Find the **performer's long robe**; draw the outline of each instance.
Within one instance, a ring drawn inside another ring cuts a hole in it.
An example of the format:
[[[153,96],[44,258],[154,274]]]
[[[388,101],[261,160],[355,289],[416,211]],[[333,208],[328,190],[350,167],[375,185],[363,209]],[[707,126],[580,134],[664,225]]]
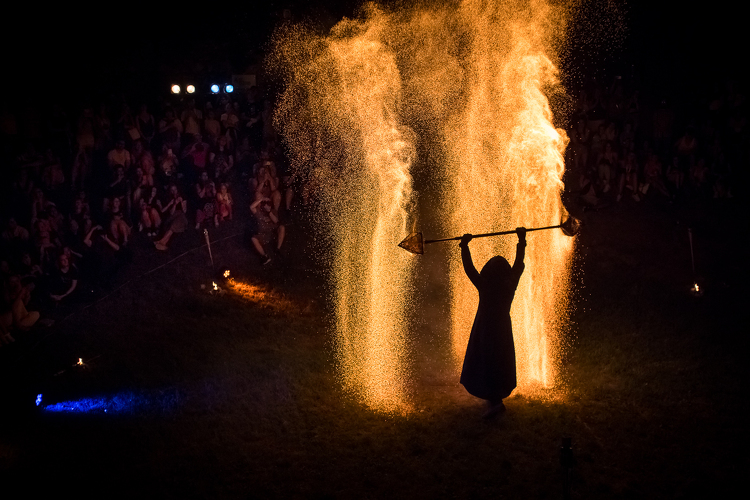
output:
[[[517,384],[515,354],[510,312],[512,301],[524,267],[525,242],[519,242],[513,267],[502,257],[498,256],[491,258],[479,274],[474,266],[468,246],[462,246],[462,259],[465,272],[479,292],[479,304],[469,339],[460,380],[468,392],[476,397],[492,401],[498,401],[510,395]]]

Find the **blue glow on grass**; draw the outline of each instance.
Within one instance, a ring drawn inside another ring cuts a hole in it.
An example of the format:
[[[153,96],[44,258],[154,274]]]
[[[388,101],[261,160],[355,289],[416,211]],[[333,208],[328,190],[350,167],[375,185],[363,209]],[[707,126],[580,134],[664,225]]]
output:
[[[61,413],[90,414],[123,414],[146,413],[156,411],[161,413],[173,409],[178,401],[176,394],[157,394],[150,396],[127,392],[109,396],[84,398],[51,404],[44,407],[44,412]]]

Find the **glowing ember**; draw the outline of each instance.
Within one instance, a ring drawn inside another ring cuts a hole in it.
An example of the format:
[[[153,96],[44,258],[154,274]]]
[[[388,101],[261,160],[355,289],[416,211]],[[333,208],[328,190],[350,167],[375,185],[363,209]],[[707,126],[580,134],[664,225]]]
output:
[[[290,148],[293,167],[307,180],[306,192],[320,201],[319,217],[332,245],[332,276],[337,338],[337,357],[343,384],[375,410],[408,410],[406,391],[410,376],[406,326],[412,296],[414,256],[394,248],[413,229],[411,215],[417,213],[411,174],[418,140],[432,153],[418,164],[428,186],[443,196],[430,202],[443,235],[497,231],[522,225],[530,227],[558,225],[566,215],[560,199],[566,134],[552,125],[552,115],[546,95],[560,91],[551,57],[563,33],[564,10],[541,1],[465,0],[457,6],[420,8],[389,14],[370,4],[360,20],[344,19],[323,38],[295,25],[278,35],[273,63],[286,80],[286,90],[274,116]],[[566,317],[569,264],[574,241],[556,230],[530,234],[524,274],[512,310],[520,390],[525,391],[554,384],[558,329]],[[461,364],[477,303],[476,293],[462,271],[458,249],[450,255],[452,338],[456,368]],[[475,262],[479,268],[494,254],[513,258],[514,237],[480,239],[471,244]]]

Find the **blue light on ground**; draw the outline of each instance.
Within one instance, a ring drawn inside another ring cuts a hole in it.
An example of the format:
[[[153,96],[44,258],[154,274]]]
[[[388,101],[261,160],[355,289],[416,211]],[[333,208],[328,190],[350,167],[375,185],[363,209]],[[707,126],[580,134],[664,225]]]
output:
[[[166,394],[158,394],[151,396],[127,392],[108,396],[84,398],[51,404],[43,407],[45,412],[62,413],[93,414],[124,414],[143,413],[156,411],[162,413],[172,409],[177,405],[178,399],[176,393]],[[36,399],[41,404],[41,394]]]

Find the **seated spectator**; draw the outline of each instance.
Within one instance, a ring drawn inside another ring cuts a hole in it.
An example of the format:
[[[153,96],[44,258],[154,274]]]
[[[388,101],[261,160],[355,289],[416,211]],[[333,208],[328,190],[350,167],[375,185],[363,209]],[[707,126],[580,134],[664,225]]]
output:
[[[709,185],[708,179],[710,172],[706,164],[706,160],[703,158],[699,158],[695,164],[690,170],[690,183],[694,193],[701,197],[706,195],[707,188]]]
[[[43,272],[40,265],[34,262],[29,252],[24,252],[21,257],[20,263],[18,267],[19,272],[18,275],[22,282],[34,282],[42,276]]]
[[[71,264],[68,256],[63,253],[58,257],[56,269],[51,273],[49,286],[50,293],[50,297],[56,304],[73,294],[77,287],[78,281],[78,271],[76,267]]]
[[[271,175],[271,162],[266,161],[263,166],[259,168],[256,177],[250,179],[249,183],[250,193],[255,193],[256,199],[258,196],[272,200],[275,212],[278,212],[281,202],[281,194],[278,189],[279,183],[278,179]]]
[[[209,152],[210,148],[209,144],[203,142],[202,137],[200,133],[196,133],[192,136],[194,137],[194,142],[184,150],[182,157],[189,159],[192,164],[195,174],[200,178],[200,173],[205,171],[208,164]]]
[[[132,197],[132,206],[137,207],[139,206],[139,200],[150,192],[151,188],[146,179],[141,168],[137,167],[134,173],[134,177]]]
[[[89,155],[86,154],[84,150],[79,150],[73,162],[71,174],[71,187],[74,189],[83,189],[90,172],[90,164]]]
[[[146,146],[144,141],[135,141],[133,147],[133,151],[132,155],[134,164],[136,168],[140,168],[144,177],[144,183],[149,186],[154,186],[154,179],[155,169],[153,156]]]
[[[672,187],[675,194],[680,191],[682,187],[685,178],[685,174],[682,170],[682,164],[678,156],[674,156],[672,159],[672,163],[668,166],[666,176],[668,181]]]
[[[127,245],[131,229],[124,220],[124,214],[121,205],[121,198],[117,197],[113,197],[109,213],[110,223],[110,235],[113,241],[120,245]]]
[[[198,208],[196,212],[196,224],[195,228],[199,229],[202,223],[206,220],[213,220],[215,226],[218,226],[218,215],[215,209],[216,190],[213,182],[209,180],[208,174],[205,170],[201,173],[201,177],[196,185],[196,192],[198,199]]]
[[[20,279],[16,276],[12,276],[8,283],[8,298],[11,306],[11,310],[2,315],[3,330],[8,331],[15,329],[21,331],[27,331],[36,324],[40,317],[40,313],[36,311],[28,311],[27,306],[31,297],[31,291],[34,285],[23,286]]]
[[[173,154],[173,150],[165,144],[162,148],[162,154],[158,160],[159,170],[158,174],[163,185],[166,185],[172,182],[177,176],[177,170],[179,163],[177,156]]]
[[[124,170],[122,166],[117,166],[114,179],[109,185],[106,196],[103,201],[103,210],[107,212],[113,199],[119,198],[121,202],[126,199],[128,204],[131,196],[131,188],[129,180],[126,178]]]
[[[228,180],[227,178],[230,171],[234,165],[234,156],[229,152],[228,143],[227,137],[223,136],[218,139],[216,147],[210,152],[209,159],[214,176],[217,181],[224,182]]]
[[[155,237],[158,233],[161,222],[159,211],[154,202],[156,197],[156,187],[152,188],[152,196],[150,196],[148,200],[144,197],[140,198],[139,202],[140,218],[140,229],[145,230],[147,237]]]
[[[41,213],[46,211],[53,203],[47,199],[43,192],[41,188],[35,188],[33,192],[33,196],[31,206],[32,224],[38,219]]]
[[[109,167],[114,170],[119,166],[126,170],[132,165],[132,158],[130,152],[125,147],[125,142],[123,139],[119,139],[116,143],[115,148],[108,153],[107,159]]]
[[[237,139],[237,128],[239,120],[239,116],[231,103],[227,102],[224,108],[224,112],[220,118],[221,123],[225,132],[224,136],[226,136],[233,144]]]
[[[35,223],[35,242],[41,262],[47,261],[49,257],[49,253],[55,246],[56,235],[54,235],[46,212],[41,212]]]
[[[42,172],[42,182],[48,191],[56,189],[65,183],[65,177],[60,160],[54,153],[51,148],[46,151],[45,163]]]
[[[55,205],[50,205],[47,212],[47,220],[49,221],[50,227],[53,233],[58,236],[64,231],[65,227],[65,217],[59,211]]]
[[[172,184],[169,189],[169,201],[164,204],[158,202],[162,217],[167,216],[163,224],[164,232],[163,236],[158,240],[153,243],[158,250],[165,251],[168,249],[167,245],[173,235],[184,232],[187,228],[188,223],[186,217],[187,203],[179,192],[177,186]]]
[[[631,151],[624,160],[618,164],[618,187],[617,202],[621,200],[624,188],[627,187],[631,192],[632,198],[636,201],[640,201],[640,197],[638,195],[638,167],[635,153]]]
[[[226,219],[232,220],[233,216],[233,201],[231,195],[228,190],[228,185],[222,182],[219,193],[216,196],[216,210],[219,223],[220,222]]]
[[[255,249],[260,256],[262,265],[268,264],[271,260],[267,253],[266,249],[276,240],[276,249],[279,250],[283,243],[285,235],[285,227],[281,224],[278,216],[278,212],[274,210],[272,200],[268,197],[263,196],[259,190],[250,208],[250,209],[257,222],[257,230],[256,234],[252,236],[251,240]]]
[[[140,140],[141,139],[141,135],[127,103],[122,103],[121,112],[117,122],[118,130],[118,134],[123,134],[127,139],[129,143]]]
[[[15,242],[17,244],[23,244],[29,240],[29,231],[18,224],[15,218],[12,217],[8,219],[5,232],[3,230],[2,236],[5,241],[9,243]]]
[[[6,325],[12,324],[12,312],[8,311],[0,316],[0,347],[11,344],[11,343],[15,342],[15,339],[10,333],[9,327]]]
[[[652,153],[644,166],[644,182],[640,189],[640,190],[645,196],[651,187],[657,190],[662,194],[666,196],[670,196],[662,180],[662,166],[657,155]]]

